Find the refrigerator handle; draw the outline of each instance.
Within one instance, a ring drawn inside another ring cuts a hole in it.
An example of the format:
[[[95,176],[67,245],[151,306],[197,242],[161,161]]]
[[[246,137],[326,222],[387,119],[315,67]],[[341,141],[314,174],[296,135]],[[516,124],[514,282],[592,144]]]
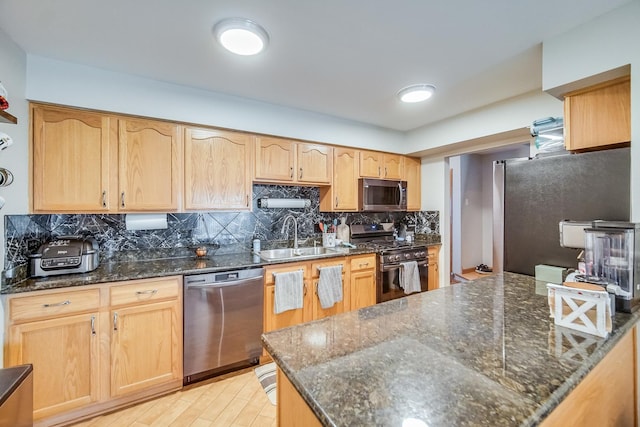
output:
[[[504,194],[505,160],[493,161],[493,258],[492,267],[494,272],[503,272],[504,266]]]

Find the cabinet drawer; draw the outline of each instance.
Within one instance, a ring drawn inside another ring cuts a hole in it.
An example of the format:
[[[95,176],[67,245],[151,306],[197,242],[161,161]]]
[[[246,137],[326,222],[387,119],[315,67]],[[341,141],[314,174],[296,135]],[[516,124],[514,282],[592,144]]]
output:
[[[10,320],[14,323],[22,321],[51,317],[58,317],[70,314],[93,310],[98,310],[100,300],[99,289],[86,289],[88,290],[69,291],[11,298],[9,304],[9,314]]]
[[[344,276],[348,263],[348,260],[342,259],[338,261],[334,260],[316,261],[311,264],[311,275],[313,279],[318,279],[320,275],[320,269],[322,268],[335,266],[342,265],[342,275]]]
[[[120,285],[115,285],[110,288],[110,306],[116,306],[137,303],[149,302],[174,298],[178,296],[180,288],[178,278],[173,277],[164,279],[139,282]]]
[[[355,257],[351,258],[350,263],[350,270],[353,271],[375,268],[376,262],[376,255],[369,255],[371,256],[359,257]]]

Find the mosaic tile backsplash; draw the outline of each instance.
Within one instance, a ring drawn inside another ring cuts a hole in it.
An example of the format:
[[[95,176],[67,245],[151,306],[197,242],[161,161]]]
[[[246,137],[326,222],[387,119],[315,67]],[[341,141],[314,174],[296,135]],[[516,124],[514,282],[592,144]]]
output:
[[[301,187],[270,185],[253,185],[253,212],[240,211],[193,213],[168,213],[168,229],[157,230],[134,231],[125,229],[125,214],[5,215],[5,271],[27,265],[29,253],[36,251],[41,244],[58,236],[67,235],[92,235],[99,243],[102,261],[111,261],[131,251],[184,248],[191,248],[201,245],[216,246],[216,253],[236,253],[250,249],[254,238],[264,241],[293,240],[293,227],[289,226],[282,231],[284,217],[292,213],[298,220],[298,239],[316,238],[321,235],[317,225],[321,221],[330,223],[335,219],[346,216],[346,224],[392,222],[415,226],[416,233],[439,234],[439,211],[373,213],[335,213],[319,212],[319,189],[315,187]],[[311,205],[303,209],[262,209],[257,206],[258,199],[267,197],[276,198],[302,198],[311,200]]]

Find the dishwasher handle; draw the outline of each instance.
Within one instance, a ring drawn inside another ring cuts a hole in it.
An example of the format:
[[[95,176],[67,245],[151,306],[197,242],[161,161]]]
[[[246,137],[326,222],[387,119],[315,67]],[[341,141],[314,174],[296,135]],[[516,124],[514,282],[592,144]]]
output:
[[[210,289],[241,285],[242,284],[247,284],[256,281],[262,282],[263,278],[259,277],[258,278],[244,279],[235,280],[222,282],[213,282],[193,284],[190,283],[185,286],[188,289]]]

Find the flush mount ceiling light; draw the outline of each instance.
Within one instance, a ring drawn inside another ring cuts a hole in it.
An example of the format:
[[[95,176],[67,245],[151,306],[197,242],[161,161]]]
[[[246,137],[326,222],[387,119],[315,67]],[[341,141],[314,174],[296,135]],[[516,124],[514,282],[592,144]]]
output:
[[[407,86],[399,91],[397,95],[402,102],[409,103],[414,103],[424,101],[428,99],[432,96],[435,91],[435,86],[428,84],[417,84],[415,85]]]
[[[220,44],[228,50],[236,54],[245,56],[258,54],[265,49],[268,43],[269,39],[268,33],[258,24],[250,20],[242,18],[231,18],[220,21],[213,27],[213,33]]]

